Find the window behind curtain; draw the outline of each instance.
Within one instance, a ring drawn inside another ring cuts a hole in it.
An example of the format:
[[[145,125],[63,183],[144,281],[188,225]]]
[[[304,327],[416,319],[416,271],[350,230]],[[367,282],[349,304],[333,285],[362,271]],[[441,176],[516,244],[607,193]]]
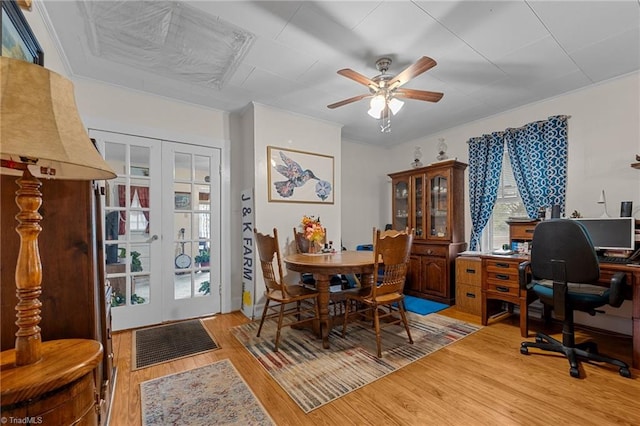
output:
[[[498,190],[496,203],[491,217],[483,233],[482,246],[491,249],[496,249],[501,248],[503,244],[509,244],[509,228],[506,222],[509,217],[527,217],[526,210],[519,194],[507,151],[506,149],[503,155],[503,163]]]
[[[138,210],[133,210],[129,212],[131,221],[129,225],[130,231],[135,232],[143,232],[146,230],[148,222],[145,217],[143,212]],[[137,191],[136,191],[132,200],[131,205],[131,209],[139,209],[142,207],[140,201]]]

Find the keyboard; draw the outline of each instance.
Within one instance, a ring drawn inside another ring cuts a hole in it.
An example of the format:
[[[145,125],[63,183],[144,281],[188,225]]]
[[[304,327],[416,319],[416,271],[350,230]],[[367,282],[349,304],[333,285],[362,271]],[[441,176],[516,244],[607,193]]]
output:
[[[598,259],[599,263],[607,263],[622,264],[626,264],[630,262],[629,258],[625,257],[602,256],[598,256]]]

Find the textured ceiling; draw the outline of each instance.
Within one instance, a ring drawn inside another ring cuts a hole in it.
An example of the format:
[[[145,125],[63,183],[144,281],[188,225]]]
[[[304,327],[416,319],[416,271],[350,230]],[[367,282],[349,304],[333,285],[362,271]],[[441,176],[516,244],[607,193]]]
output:
[[[388,146],[427,136],[445,129],[633,72],[640,68],[640,0],[608,1],[261,1],[99,2],[104,10],[117,10],[123,18],[112,21],[124,37],[117,37],[95,29],[110,16],[86,13],[92,2],[45,1],[43,10],[49,18],[72,74],[231,112],[238,111],[252,101],[343,125],[342,137],[379,146]],[[438,65],[407,83],[406,88],[444,92],[444,98],[438,103],[407,100],[403,109],[392,120],[392,133],[380,133],[377,121],[367,115],[367,99],[332,110],[325,105],[368,92],[366,87],[335,73],[339,69],[350,68],[371,78],[378,74],[374,61],[383,55],[394,59],[388,72],[395,75],[424,55],[435,59]],[[154,3],[154,10],[172,7],[174,11],[158,21],[165,25],[182,15],[199,17],[176,32],[178,41],[172,52],[178,63],[163,70],[154,56],[164,53],[141,43],[144,60],[123,62],[95,46],[129,49],[139,40],[149,39],[150,25],[148,3]],[[217,32],[229,46],[235,41],[224,23],[250,38],[249,43],[236,53],[212,41]],[[201,63],[187,58],[207,56]],[[215,79],[216,84],[202,85],[202,81]]]

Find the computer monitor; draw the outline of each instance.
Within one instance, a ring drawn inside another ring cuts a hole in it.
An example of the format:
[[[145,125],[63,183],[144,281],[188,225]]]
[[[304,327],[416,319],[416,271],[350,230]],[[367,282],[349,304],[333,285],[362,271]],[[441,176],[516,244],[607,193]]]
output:
[[[575,220],[581,223],[586,229],[596,250],[602,250],[606,249],[613,250],[635,250],[635,219],[632,217],[619,217],[617,218],[580,218]]]

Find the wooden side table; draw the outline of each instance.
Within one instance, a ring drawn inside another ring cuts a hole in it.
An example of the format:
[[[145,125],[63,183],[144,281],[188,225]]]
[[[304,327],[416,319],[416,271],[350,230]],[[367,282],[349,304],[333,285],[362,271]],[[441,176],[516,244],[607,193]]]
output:
[[[102,359],[103,348],[99,341],[81,339],[65,339],[42,342],[43,359],[30,365],[15,366],[15,350],[10,350],[0,353],[0,379],[2,383],[0,415],[11,423],[30,418],[35,422],[44,425],[77,425],[98,426],[98,412],[96,402],[98,395],[94,380],[94,371]]]
[[[528,259],[528,256],[516,255],[509,256],[491,255],[482,255],[482,290],[481,313],[482,325],[487,325],[489,316],[489,300],[497,300],[509,303],[509,312],[513,312],[513,305],[518,305],[520,318],[520,329],[522,337],[528,337],[527,305],[537,298],[525,289],[520,289],[518,275],[519,273],[518,268],[520,263]]]

